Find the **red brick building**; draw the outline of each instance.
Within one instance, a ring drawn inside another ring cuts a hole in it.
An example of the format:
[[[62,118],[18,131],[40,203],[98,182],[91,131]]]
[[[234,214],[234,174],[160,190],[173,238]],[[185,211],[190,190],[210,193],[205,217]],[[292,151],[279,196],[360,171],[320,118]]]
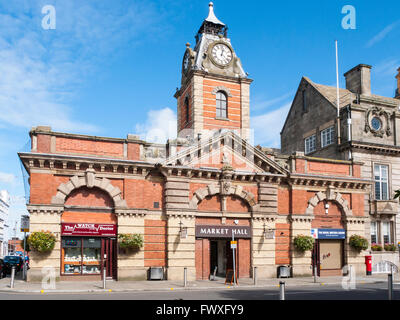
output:
[[[343,266],[351,263],[359,271],[364,270],[363,255],[349,248],[348,239],[353,234],[365,235],[364,195],[371,182],[360,178],[361,163],[312,158],[300,153],[284,156],[262,148],[252,146],[249,141],[249,86],[252,81],[248,78],[226,35],[226,26],[216,18],[211,4],[209,14],[199,31],[195,48],[187,46],[183,61],[182,86],[175,94],[178,102],[178,139],[168,141],[166,145],[152,144],[130,135],[125,139],[97,137],[54,132],[48,127],[36,127],[30,133],[32,144],[31,152],[18,154],[30,176],[30,200],[29,205],[31,231],[47,230],[56,235],[57,241],[55,249],[48,255],[31,252],[31,266],[28,279],[33,280],[41,278],[41,267],[54,266],[61,279],[99,279],[106,260],[106,276],[115,279],[146,279],[149,267],[163,267],[166,279],[182,279],[184,267],[188,270],[188,279],[207,279],[214,271],[223,277],[233,266],[233,254],[229,244],[233,234],[238,245],[235,253],[236,271],[239,278],[252,277],[253,267],[257,267],[259,277],[276,277],[278,266],[291,265],[293,275],[311,275],[311,263],[318,263],[321,274],[340,274]],[[141,250],[124,250],[118,246],[118,236],[124,234],[140,234],[145,241]],[[294,248],[293,238],[300,235],[319,235],[314,248],[314,260],[310,252],[302,253]],[[333,237],[328,239],[322,235],[331,229]]]

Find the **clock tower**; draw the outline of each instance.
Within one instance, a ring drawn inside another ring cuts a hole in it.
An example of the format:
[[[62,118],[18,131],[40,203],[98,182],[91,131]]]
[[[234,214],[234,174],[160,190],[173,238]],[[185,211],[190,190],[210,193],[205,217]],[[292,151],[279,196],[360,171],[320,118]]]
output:
[[[195,38],[196,43],[193,49],[187,42],[182,64],[182,73],[181,88],[176,90],[175,97],[177,101],[177,120],[178,136],[196,138],[200,135],[206,136],[222,129],[227,130],[233,130],[244,139],[250,140],[250,116],[249,107],[250,85],[252,81],[247,76],[227,34],[229,28],[215,16],[212,1],[209,5],[209,15],[203,22]]]

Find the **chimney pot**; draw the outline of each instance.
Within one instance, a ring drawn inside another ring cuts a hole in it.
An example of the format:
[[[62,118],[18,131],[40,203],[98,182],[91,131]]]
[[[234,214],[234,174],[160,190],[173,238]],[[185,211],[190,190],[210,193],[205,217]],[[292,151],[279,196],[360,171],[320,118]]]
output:
[[[344,74],[346,81],[346,89],[356,94],[371,95],[371,70],[372,66],[364,64],[359,64]]]

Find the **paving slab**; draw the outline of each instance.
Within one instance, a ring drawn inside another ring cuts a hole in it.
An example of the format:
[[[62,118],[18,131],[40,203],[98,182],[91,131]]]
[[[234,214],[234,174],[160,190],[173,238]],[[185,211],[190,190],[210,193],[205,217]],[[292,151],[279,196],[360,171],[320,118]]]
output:
[[[220,290],[232,289],[237,290],[242,289],[278,287],[280,282],[284,281],[287,288],[298,286],[310,286],[341,285],[343,282],[348,283],[348,278],[339,276],[331,277],[318,277],[316,284],[313,277],[280,278],[268,279],[259,279],[255,286],[253,279],[240,279],[238,285],[225,284],[224,279],[220,278],[213,281],[204,280],[200,281],[188,281],[185,288],[182,281],[106,281],[106,289],[103,289],[103,281],[62,281],[56,282],[54,288],[42,285],[42,283],[26,282],[22,280],[18,275],[14,283],[14,288],[10,288],[10,277],[4,278],[0,280],[0,292],[48,293],[52,292],[57,293],[102,292],[107,292],[111,291],[116,292],[147,291],[184,290],[205,290],[209,289]],[[377,274],[372,276],[357,276],[355,283],[360,284],[386,282],[388,278],[387,274]],[[393,281],[399,281],[398,276],[396,274]]]

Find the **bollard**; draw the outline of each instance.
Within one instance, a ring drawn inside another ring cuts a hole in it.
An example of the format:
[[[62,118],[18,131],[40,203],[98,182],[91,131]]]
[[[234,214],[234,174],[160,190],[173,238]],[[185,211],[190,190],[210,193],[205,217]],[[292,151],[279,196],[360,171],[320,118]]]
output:
[[[253,275],[254,285],[257,285],[257,267],[254,267]]]
[[[280,300],[285,300],[285,283],[286,282],[282,281],[280,283]]]
[[[104,265],[103,272],[103,289],[106,289],[106,268]]]
[[[393,298],[393,274],[388,274],[388,300],[392,300]]]
[[[187,287],[187,269],[188,268],[184,267],[184,287]]]
[[[352,265],[349,265],[349,278],[350,284],[351,284],[353,280],[352,277]]]
[[[315,263],[314,268],[314,283],[317,283],[317,266]]]
[[[10,287],[13,288],[14,288],[15,272],[15,266],[12,266],[11,275],[11,280]]]

